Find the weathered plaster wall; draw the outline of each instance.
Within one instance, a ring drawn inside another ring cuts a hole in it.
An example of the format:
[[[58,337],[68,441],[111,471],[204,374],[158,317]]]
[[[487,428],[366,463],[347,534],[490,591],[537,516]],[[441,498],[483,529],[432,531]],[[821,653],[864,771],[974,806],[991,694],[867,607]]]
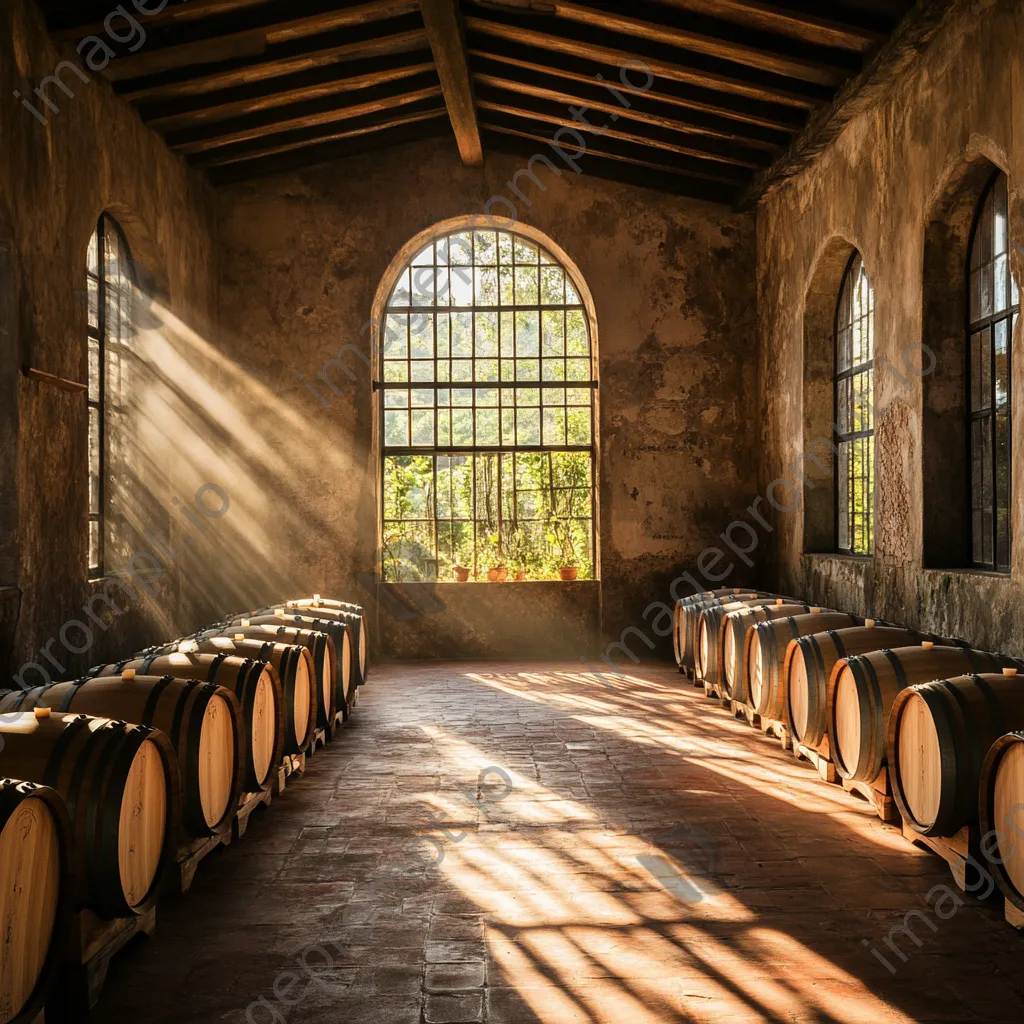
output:
[[[28,0],[4,0],[0,7],[0,319],[3,400],[0,427],[3,457],[0,523],[4,535],[0,552],[0,655],[16,667],[28,658],[44,663],[56,678],[62,674],[37,651],[69,619],[83,619],[82,604],[96,587],[86,581],[87,439],[85,398],[21,376],[20,367],[27,364],[71,380],[86,380],[86,307],[84,299],[86,247],[100,213],[106,208],[123,223],[142,275],[180,318],[201,333],[211,334],[216,314],[214,194],[94,75],[86,84],[67,67],[60,76],[75,95],[66,96],[51,84],[46,91],[60,108],[44,126],[20,105],[13,92],[29,95],[73,50],[59,52],[49,40],[39,10]],[[190,591],[181,581],[199,564],[189,555],[154,585],[154,596],[137,600],[105,630],[96,626],[94,647],[74,658],[57,643],[50,651],[69,670],[135,647],[150,636],[166,635],[189,622]],[[140,464],[126,497],[137,532],[155,528],[166,542],[173,496],[189,499],[197,483],[170,465]],[[85,644],[82,632],[68,632],[73,647]],[[31,685],[41,680],[30,673],[25,680]]]
[[[826,604],[965,637],[976,645],[1023,655],[1024,516],[1022,512],[1020,459],[1014,481],[1012,574],[1008,577],[923,567],[923,480],[937,468],[922,464],[922,380],[905,371],[901,351],[923,340],[923,274],[926,230],[948,186],[974,162],[985,158],[1010,175],[1012,239],[1024,239],[1024,6],[1013,0],[969,0],[955,5],[934,42],[878,103],[858,115],[812,166],[760,203],[758,223],[762,492],[775,477],[790,477],[802,449],[805,300],[820,261],[840,240],[862,252],[876,291],[876,424],[877,436],[876,549],[873,559],[848,559],[805,553],[803,517],[799,511],[774,514],[774,562],[766,582]],[[1019,322],[1013,344],[1014,451],[1024,451],[1024,349]],[[1022,255],[1012,252],[1013,272],[1021,281]],[[943,338],[930,338],[930,347],[941,352]],[[920,366],[918,353],[911,352],[911,365]],[[948,501],[961,500],[950,487]],[[933,372],[944,373],[941,360]]]
[[[517,202],[520,219],[546,233],[576,262],[594,295],[600,339],[601,567],[605,633],[616,638],[627,625],[645,626],[642,613],[653,600],[668,600],[668,585],[750,500],[756,485],[754,218],[702,203],[588,178],[585,173],[557,176],[538,164],[545,191],[521,178],[529,202]],[[526,161],[490,152],[483,170],[464,169],[451,142],[440,139],[219,190],[220,311],[223,351],[272,397],[273,415],[299,420],[286,436],[263,428],[260,409],[250,410],[262,442],[289,464],[303,458],[302,486],[285,499],[270,496],[264,513],[282,523],[281,539],[296,586],[354,594],[367,601],[375,562],[377,490],[372,452],[372,397],[369,368],[350,352],[345,357],[352,379],[335,366],[330,371],[340,391],[324,406],[295,376],[314,377],[343,344],[356,344],[369,355],[368,319],[379,282],[393,256],[415,233],[446,218],[481,213],[491,196],[515,197],[506,184]],[[393,628],[421,654],[458,654],[463,637],[477,634],[476,623],[454,625],[436,611],[411,622],[382,622],[385,639]],[[564,613],[581,614],[571,602]]]

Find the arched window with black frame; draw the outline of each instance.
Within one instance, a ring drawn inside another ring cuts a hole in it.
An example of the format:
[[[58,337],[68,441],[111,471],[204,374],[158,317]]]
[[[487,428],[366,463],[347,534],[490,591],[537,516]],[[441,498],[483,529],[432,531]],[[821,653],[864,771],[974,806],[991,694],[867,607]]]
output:
[[[836,462],[835,470],[836,545],[840,554],[869,555],[873,552],[873,521],[875,478],[874,397],[874,292],[861,255],[854,252],[843,277],[836,314],[834,341],[835,360]]]
[[[90,241],[87,256],[88,315],[87,337],[88,341],[88,573],[90,578],[102,577],[109,569],[104,560],[107,502],[106,474],[111,445],[118,443],[116,426],[124,411],[122,399],[128,390],[125,376],[128,371],[126,356],[132,333],[132,300],[134,284],[130,252],[122,230],[109,214],[102,214]]]
[[[1020,308],[1019,290],[1010,270],[1007,177],[998,171],[989,183],[980,202],[971,237],[968,272],[969,308],[967,335],[967,404],[969,463],[971,468],[970,509],[972,565],[976,568],[1007,573],[1010,567],[1011,437],[1011,350],[1013,331]]]

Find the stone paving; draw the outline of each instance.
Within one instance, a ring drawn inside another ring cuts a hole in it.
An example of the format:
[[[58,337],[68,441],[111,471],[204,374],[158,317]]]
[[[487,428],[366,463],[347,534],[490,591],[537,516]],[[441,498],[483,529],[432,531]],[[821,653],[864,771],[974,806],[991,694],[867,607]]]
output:
[[[201,863],[192,893],[160,907],[155,937],[135,942],[116,959],[94,1018],[107,1024],[360,1022],[367,1024],[758,1022],[1019,1022],[1024,1004],[1024,939],[1002,921],[1001,899],[935,905],[939,887],[952,885],[946,865],[877,820],[862,800],[818,781],[816,773],[706,699],[669,667],[636,667],[629,678],[595,677],[570,664],[420,663],[377,666],[342,737],[310,760],[306,775],[251,822],[245,838]],[[894,938],[905,962],[883,940],[910,910],[914,935]]]

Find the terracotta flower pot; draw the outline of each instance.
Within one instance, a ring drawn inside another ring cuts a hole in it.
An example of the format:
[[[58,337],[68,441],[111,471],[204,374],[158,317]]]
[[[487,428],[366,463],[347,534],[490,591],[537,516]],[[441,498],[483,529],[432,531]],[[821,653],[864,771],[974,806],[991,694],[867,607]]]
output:
[[[487,574],[489,582],[506,582],[508,575],[508,571],[507,567],[502,566],[498,567],[489,568]]]
[[[457,582],[462,583],[468,582],[470,571],[469,567],[455,566],[454,571],[455,578]]]
[[[575,581],[578,577],[578,567],[572,566],[565,566],[559,568],[558,572],[562,581]]]
[[[518,570],[514,578],[515,582],[522,582],[526,580],[526,570]]]

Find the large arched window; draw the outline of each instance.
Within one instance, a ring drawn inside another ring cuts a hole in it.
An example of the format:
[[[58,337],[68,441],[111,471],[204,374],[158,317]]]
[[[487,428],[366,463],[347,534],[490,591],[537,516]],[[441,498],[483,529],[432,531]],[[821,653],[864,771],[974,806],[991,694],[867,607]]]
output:
[[[873,551],[874,457],[873,355],[874,351],[874,293],[861,256],[855,252],[844,274],[836,315],[835,332],[835,401],[838,453],[836,459],[836,536],[838,551],[849,554],[866,555]]]
[[[977,568],[1009,572],[1010,553],[1011,446],[1010,367],[1012,335],[1020,304],[1017,285],[1010,271],[1007,178],[1001,171],[993,177],[981,201],[971,237],[969,263],[968,376],[969,453],[971,470],[971,540],[972,562]]]
[[[543,247],[516,232],[465,229],[437,236],[401,271],[386,306],[380,366],[380,435],[382,439],[382,567],[384,580],[397,581],[503,578],[550,579],[595,576],[593,509],[596,369],[588,313],[570,273]]]
[[[117,442],[116,422],[125,413],[121,400],[127,393],[127,353],[132,331],[132,303],[133,281],[130,253],[121,229],[109,215],[103,214],[89,243],[87,259],[88,307],[88,468],[89,490],[88,523],[88,568],[90,578],[101,577],[107,570],[104,560],[106,525],[106,474],[111,444]]]

